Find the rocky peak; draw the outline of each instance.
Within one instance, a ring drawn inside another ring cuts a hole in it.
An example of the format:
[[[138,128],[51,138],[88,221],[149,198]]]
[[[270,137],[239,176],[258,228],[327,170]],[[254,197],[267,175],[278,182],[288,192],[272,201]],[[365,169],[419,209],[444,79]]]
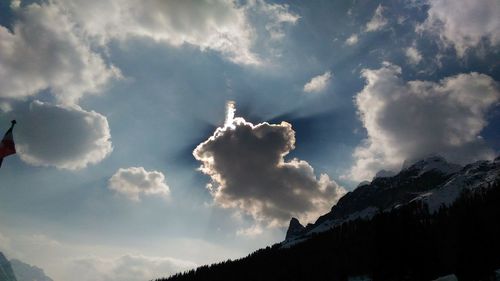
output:
[[[16,281],[16,280],[12,267],[10,263],[7,259],[3,254],[4,253],[0,252],[0,280],[3,281]]]
[[[398,173],[391,171],[385,170],[383,169],[376,173],[375,177],[373,178],[382,178],[395,176]]]
[[[288,239],[293,238],[303,233],[303,232],[305,228],[299,221],[298,219],[294,218],[293,217],[290,221],[288,229],[286,234],[286,238],[284,239]]]
[[[443,174],[452,174],[457,172],[463,167],[456,164],[450,163],[443,157],[439,155],[432,155],[416,161],[411,162],[407,160],[403,165],[403,171],[411,171],[418,172],[418,175],[421,175],[427,172],[431,171],[435,171],[439,172]]]

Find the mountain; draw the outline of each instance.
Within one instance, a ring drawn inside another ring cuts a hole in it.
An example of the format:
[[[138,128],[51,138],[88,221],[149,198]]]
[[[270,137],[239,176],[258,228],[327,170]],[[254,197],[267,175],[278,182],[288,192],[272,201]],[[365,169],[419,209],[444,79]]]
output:
[[[466,189],[449,205],[443,205],[432,213],[423,200],[415,200],[383,212],[378,212],[369,219],[360,218],[346,221],[323,232],[311,234],[303,241],[287,247],[277,244],[257,251],[241,259],[202,266],[196,269],[174,275],[158,281],[310,281],[403,281],[457,280],[462,281],[488,281],[499,280],[500,256],[500,180],[493,183],[472,189]]]
[[[294,238],[302,234],[305,229],[305,227],[301,224],[300,223],[298,219],[294,218],[292,218],[289,224],[289,226],[286,235],[286,240]]]
[[[4,253],[0,252],[0,281],[16,281],[16,280],[12,267],[10,263],[3,254]]]
[[[320,217],[315,223],[304,226],[295,218],[291,220],[285,241],[255,252],[243,258],[205,266],[156,281],[223,281],[227,280],[296,281],[316,280],[349,281],[357,280],[374,281],[398,281],[402,280],[419,281],[441,280],[480,281],[500,280],[500,157],[492,161],[480,161],[464,166],[448,163],[443,157],[431,156],[404,166],[402,170],[394,175],[383,173],[368,183],[363,183],[340,199],[330,212]]]
[[[52,279],[45,275],[43,269],[30,265],[18,260],[14,259],[10,261],[11,265],[16,277],[17,277],[17,281],[53,281]]]
[[[385,171],[376,176],[370,183],[366,182],[359,185],[356,189],[342,197],[329,213],[322,216],[313,224],[308,225],[300,231],[296,227],[289,236],[288,231],[283,246],[287,247],[306,240],[310,235],[328,230],[347,221],[359,218],[370,218],[379,212],[387,211],[400,207],[413,201],[421,201],[428,205],[430,211],[434,212],[443,205],[449,205],[454,202],[465,189],[471,190],[487,186],[500,179],[500,157],[493,161],[479,161],[463,167],[459,165],[447,162],[443,157],[434,155],[409,164],[405,163],[402,170],[394,176]],[[301,224],[297,220],[294,225]]]

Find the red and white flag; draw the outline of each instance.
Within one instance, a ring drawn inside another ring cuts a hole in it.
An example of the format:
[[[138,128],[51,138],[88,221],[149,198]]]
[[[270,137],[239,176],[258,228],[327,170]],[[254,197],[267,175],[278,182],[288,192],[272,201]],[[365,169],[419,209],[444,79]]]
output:
[[[0,144],[0,168],[3,161],[4,156],[5,157],[16,153],[16,150],[12,131],[16,123],[15,119],[11,122],[11,126],[7,132],[5,134]]]

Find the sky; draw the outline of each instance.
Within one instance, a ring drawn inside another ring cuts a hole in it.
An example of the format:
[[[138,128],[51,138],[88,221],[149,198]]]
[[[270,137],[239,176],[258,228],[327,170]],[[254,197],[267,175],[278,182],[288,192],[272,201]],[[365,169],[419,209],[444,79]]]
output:
[[[452,162],[462,164],[495,158],[500,152],[500,3],[496,0],[281,1],[261,0],[164,0],[133,1],[129,0],[5,0],[0,2],[0,127],[7,131],[11,119],[17,119],[14,135],[18,154],[5,158],[0,171],[0,250],[8,256],[42,268],[55,281],[122,281],[148,280],[209,263],[241,257],[255,250],[282,241],[290,218],[296,217],[305,225],[330,210],[340,197],[381,170],[398,172],[404,162],[439,153]]]

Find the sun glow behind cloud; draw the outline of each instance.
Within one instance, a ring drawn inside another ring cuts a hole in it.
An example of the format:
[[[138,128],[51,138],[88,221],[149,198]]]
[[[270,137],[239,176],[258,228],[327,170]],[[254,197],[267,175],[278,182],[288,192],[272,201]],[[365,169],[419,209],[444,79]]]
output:
[[[236,105],[235,101],[228,101],[226,104],[226,115],[224,125],[224,127],[229,127],[233,128],[234,126],[233,122],[234,120],[236,109]]]
[[[163,255],[200,264],[240,257],[256,249],[281,241],[285,233],[269,224],[286,225],[291,213],[305,223],[328,211],[340,195],[340,187],[355,188],[357,179],[369,178],[380,169],[399,169],[403,161],[437,149],[447,149],[443,156],[465,157],[498,153],[500,146],[495,128],[498,122],[499,41],[498,0],[462,0],[400,1],[391,5],[336,1],[317,2],[306,1],[290,2],[266,0],[192,0],[174,1],[152,0],[137,7],[132,0],[83,0],[15,1],[10,2],[16,14],[6,16],[0,4],[0,70],[0,115],[0,125],[7,126],[14,117],[20,122],[15,131],[18,155],[8,159],[0,171],[0,229],[7,232],[12,247],[6,249],[0,232],[0,249],[43,268],[56,281],[72,279],[63,276],[81,276],[59,260],[80,261],[88,253],[107,266],[101,273],[89,268],[88,280],[126,281],[123,276],[108,275],[128,257],[137,273],[169,264]],[[39,231],[43,224],[44,235],[82,241],[86,250],[43,248],[12,238]],[[207,167],[205,178],[194,170],[192,147],[205,140],[198,164]],[[108,180],[122,168],[120,190],[106,188]],[[401,74],[394,73],[382,60],[401,68]],[[468,95],[481,87],[495,84],[494,88]],[[107,247],[111,236],[116,243],[112,254]],[[356,113],[378,117],[359,121]],[[366,106],[355,99],[363,91]],[[132,167],[145,167],[135,178]],[[232,217],[234,210],[239,210],[239,220]],[[362,68],[372,81],[361,75]],[[188,241],[179,245],[179,236]],[[217,128],[213,136],[206,131]],[[220,211],[221,205],[233,208]],[[138,197],[143,203],[131,202]]]

